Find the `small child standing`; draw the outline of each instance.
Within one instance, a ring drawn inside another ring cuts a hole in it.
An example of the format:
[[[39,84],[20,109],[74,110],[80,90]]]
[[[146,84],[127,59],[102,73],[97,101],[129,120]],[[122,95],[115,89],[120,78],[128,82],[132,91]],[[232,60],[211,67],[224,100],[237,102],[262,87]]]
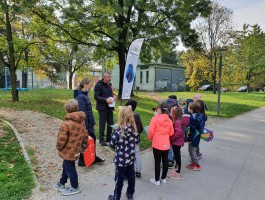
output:
[[[190,104],[189,102],[188,110],[191,115],[190,118],[190,132],[188,136],[187,137],[187,141],[189,145],[188,148],[191,159],[191,163],[188,165],[187,166],[188,169],[195,171],[199,171],[201,170],[201,166],[199,164],[198,160],[199,160],[196,152],[200,142],[200,136],[202,133],[202,127],[201,125],[203,120],[202,118],[202,114],[198,112],[199,110],[199,104],[196,102],[191,102]]]
[[[199,110],[198,112],[202,114],[202,118],[203,120],[201,122],[202,130],[204,130],[205,124],[205,123],[207,120],[207,116],[205,112],[205,106],[206,104],[201,100],[197,100],[197,102],[199,105]],[[202,158],[202,152],[201,154],[199,144],[196,152],[199,160],[203,159]]]
[[[66,102],[64,107],[66,112],[65,121],[61,123],[58,133],[57,141],[57,145],[56,147],[59,152],[59,156],[63,158],[63,170],[61,178],[59,182],[53,186],[54,189],[62,192],[61,194],[66,196],[76,194],[80,192],[78,185],[78,176],[75,165],[75,160],[79,159],[80,153],[82,149],[81,144],[87,145],[88,137],[85,124],[85,112],[78,112],[78,103],[75,99],[71,99]],[[65,186],[68,178],[70,179],[71,187],[66,189]]]
[[[148,130],[148,139],[152,141],[153,152],[155,163],[155,178],[151,178],[150,181],[153,185],[159,186],[160,184],[160,168],[161,160],[162,158],[163,169],[161,178],[161,182],[165,184],[166,182],[167,184],[166,178],[168,170],[168,152],[170,148],[170,139],[169,139],[174,133],[173,125],[172,121],[169,117],[169,108],[166,102],[163,102],[159,105],[157,110],[159,114],[153,117],[150,123]]]
[[[183,111],[181,107],[178,107],[176,106],[171,109],[171,117],[173,122],[174,128],[174,135],[170,137],[170,141],[174,152],[175,162],[176,162],[175,169],[174,169],[168,173],[168,177],[174,179],[180,179],[181,163],[181,152],[180,150],[183,145],[184,147],[184,126],[188,126],[190,122],[190,117],[183,117]]]
[[[133,199],[133,195],[135,191],[135,172],[134,168],[135,154],[135,146],[137,142],[138,135],[137,137],[137,130],[131,106],[123,106],[125,107],[120,106],[119,108],[118,121],[115,127],[111,140],[111,147],[116,148],[115,153],[114,162],[116,166],[115,179],[115,186],[114,195],[109,195],[108,200],[120,200],[124,180],[127,178],[128,184],[126,195],[129,200]]]
[[[142,165],[140,155],[140,134],[143,130],[143,127],[141,119],[139,114],[135,112],[134,112],[137,106],[137,102],[134,100],[128,100],[130,101],[126,102],[125,106],[131,106],[132,110],[134,113],[134,118],[137,129],[137,134],[138,132],[137,138],[137,142],[135,146],[135,153],[136,161],[135,159],[136,172],[136,176],[137,178],[141,178],[141,173]]]

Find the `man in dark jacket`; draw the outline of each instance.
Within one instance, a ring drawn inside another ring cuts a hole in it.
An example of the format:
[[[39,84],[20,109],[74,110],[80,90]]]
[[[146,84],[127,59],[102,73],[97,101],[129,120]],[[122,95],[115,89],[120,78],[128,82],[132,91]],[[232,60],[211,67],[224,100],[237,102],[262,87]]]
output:
[[[103,146],[107,146],[111,139],[112,127],[110,127],[114,124],[113,119],[113,113],[114,107],[111,107],[111,103],[112,104],[114,100],[112,86],[110,82],[111,80],[111,74],[108,72],[104,72],[103,75],[102,80],[98,81],[94,89],[94,97],[96,101],[96,109],[98,110],[99,116],[99,143]],[[106,121],[107,123],[107,131],[106,140],[104,140],[104,136]]]

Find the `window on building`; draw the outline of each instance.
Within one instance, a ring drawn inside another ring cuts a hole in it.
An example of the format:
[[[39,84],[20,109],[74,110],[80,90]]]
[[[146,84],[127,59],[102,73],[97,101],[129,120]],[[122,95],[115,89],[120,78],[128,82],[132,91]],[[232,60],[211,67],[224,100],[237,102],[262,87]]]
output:
[[[142,81],[143,77],[143,71],[140,71],[140,84],[142,84],[143,80]]]
[[[146,71],[146,83],[149,83],[149,71]]]

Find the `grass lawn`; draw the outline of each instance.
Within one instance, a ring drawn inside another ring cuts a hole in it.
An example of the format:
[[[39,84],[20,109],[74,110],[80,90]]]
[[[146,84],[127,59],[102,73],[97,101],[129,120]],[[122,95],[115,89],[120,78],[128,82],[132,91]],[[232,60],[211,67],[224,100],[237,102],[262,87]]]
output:
[[[67,99],[73,98],[73,90],[58,90],[44,90],[24,91],[20,91],[19,94],[20,102],[12,102],[11,93],[10,91],[0,91],[0,107],[7,107],[22,110],[29,110],[41,112],[57,118],[63,119],[65,114],[63,106]],[[265,93],[248,93],[228,92],[221,94],[221,113],[220,117],[230,118],[242,113],[261,107],[265,106]],[[184,99],[193,98],[196,93],[194,92],[179,92],[175,93],[171,92],[154,93],[140,92],[136,92],[138,105],[136,110],[140,115],[144,126],[148,125],[153,115],[151,108],[157,106],[157,101],[161,99],[165,99],[172,94],[176,94],[178,98],[183,97]],[[206,115],[212,116],[216,116],[217,100],[217,94],[213,94],[210,92],[201,92],[202,98],[207,104],[209,108]],[[95,119],[97,123],[95,129],[98,133],[98,114],[95,109],[96,103],[93,97],[94,92],[92,90],[89,95],[91,100]],[[148,141],[145,132],[141,136],[141,147],[146,148],[150,146],[150,142]],[[124,100],[121,102],[117,102],[115,106],[124,105],[126,101]],[[114,122],[117,118],[117,108],[114,114]]]
[[[5,134],[1,131],[0,140],[0,147],[1,145],[0,154],[0,187],[1,185],[0,194],[0,199],[17,200],[29,198],[31,194],[31,190],[35,187],[33,176],[30,168],[28,164],[24,158],[18,142],[13,132],[4,123],[0,122],[0,129],[4,130]]]

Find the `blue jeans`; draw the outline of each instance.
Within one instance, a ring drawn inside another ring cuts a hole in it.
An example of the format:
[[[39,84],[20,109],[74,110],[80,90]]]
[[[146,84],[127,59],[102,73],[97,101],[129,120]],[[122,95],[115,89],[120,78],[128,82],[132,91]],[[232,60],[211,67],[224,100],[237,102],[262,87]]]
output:
[[[173,161],[174,161],[174,153],[172,147],[172,145],[170,145],[170,148],[168,154],[168,160]]]
[[[115,179],[116,184],[115,186],[114,195],[114,199],[120,200],[121,196],[121,192],[123,187],[123,183],[126,177],[128,181],[127,194],[131,196],[134,194],[135,190],[135,175],[134,164],[131,165],[126,167],[120,167],[116,166]]]
[[[78,176],[75,165],[75,161],[63,160],[63,166],[62,164],[63,169],[62,176],[60,180],[60,183],[63,185],[65,185],[67,182],[68,177],[70,180],[71,186],[76,189],[78,188]]]

